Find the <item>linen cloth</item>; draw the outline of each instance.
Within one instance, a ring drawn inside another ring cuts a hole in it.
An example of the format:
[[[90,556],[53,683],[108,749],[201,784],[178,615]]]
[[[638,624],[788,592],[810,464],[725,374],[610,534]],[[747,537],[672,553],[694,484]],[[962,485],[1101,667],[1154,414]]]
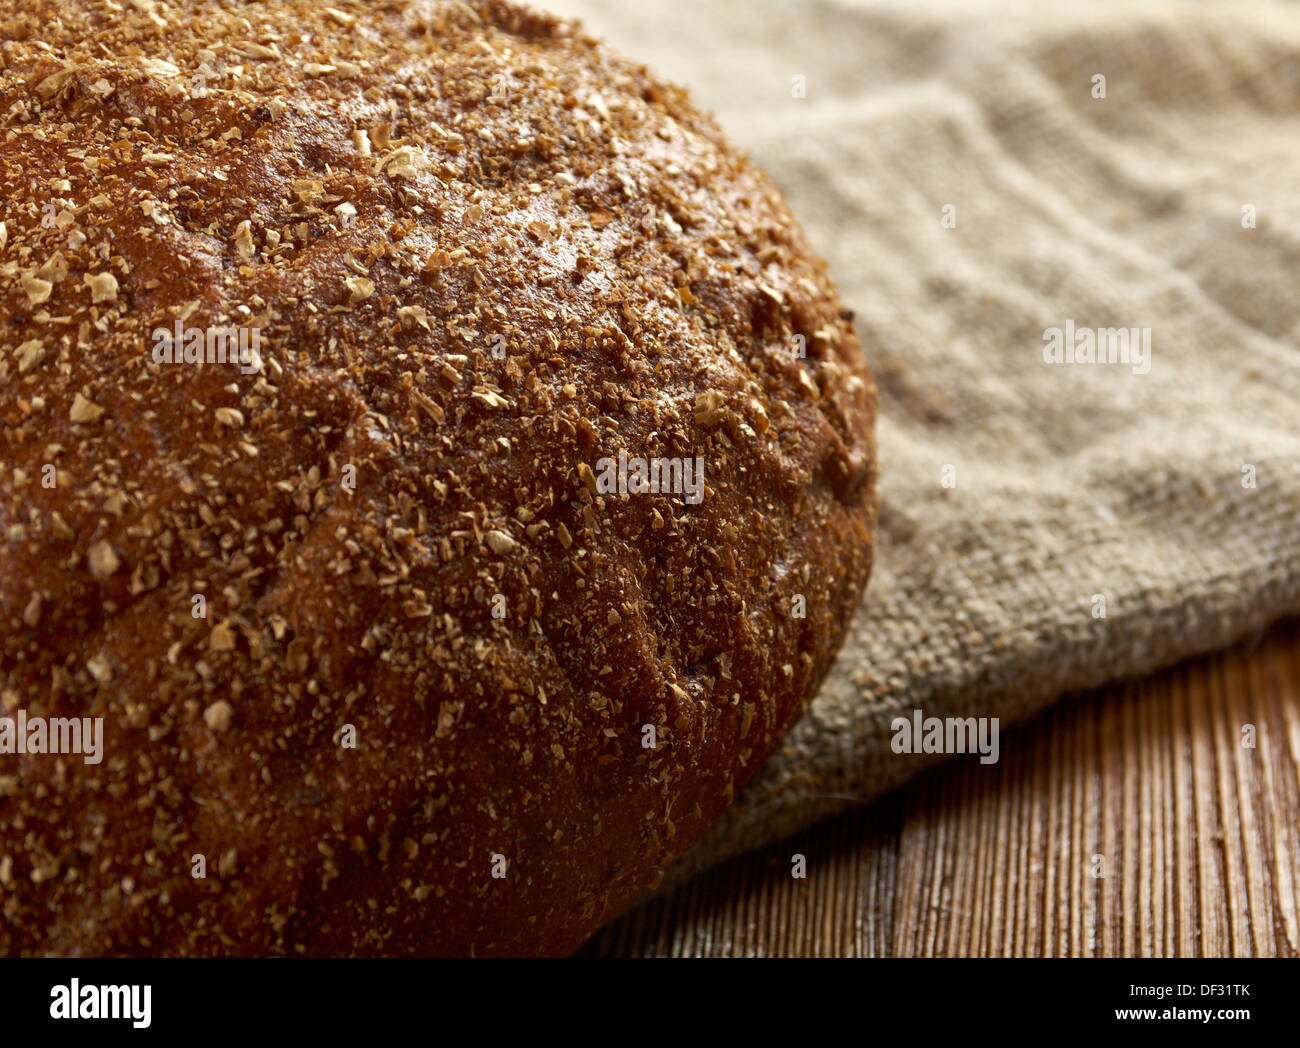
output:
[[[1274,4],[968,2],[881,4],[838,0],[541,1],[691,93],[777,182],[840,286],[880,387],[881,520],[873,579],[833,672],[783,748],[667,881],[671,884],[720,859],[766,844],[896,786],[938,757],[892,751],[894,717],[997,717],[1003,730],[1068,692],[1135,675],[1235,641],[1300,608],[1300,8]],[[1148,331],[1150,365],[1046,362],[1050,331]]]

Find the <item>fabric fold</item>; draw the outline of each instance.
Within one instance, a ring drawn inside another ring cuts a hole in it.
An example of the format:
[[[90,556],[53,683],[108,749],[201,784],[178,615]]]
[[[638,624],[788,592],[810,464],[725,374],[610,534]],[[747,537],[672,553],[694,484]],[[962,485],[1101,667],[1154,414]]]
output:
[[[1065,694],[1151,670],[1235,641],[1300,610],[1300,22],[1300,10],[1283,5],[981,3],[877,4],[663,0],[649,7],[591,0],[551,0],[550,6],[692,92],[775,179],[840,285],[879,383],[882,504],[875,574],[833,672],[781,751],[668,879],[670,884],[728,856],[766,844],[899,785],[939,756],[893,752],[891,723],[898,717],[998,717],[1003,730]],[[1069,331],[1072,353],[1048,359]]]

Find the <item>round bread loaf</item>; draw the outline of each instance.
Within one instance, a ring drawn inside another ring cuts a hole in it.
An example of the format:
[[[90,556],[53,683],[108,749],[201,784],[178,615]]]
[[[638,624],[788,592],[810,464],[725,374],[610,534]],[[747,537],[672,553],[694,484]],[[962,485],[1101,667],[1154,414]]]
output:
[[[846,311],[773,186],[676,90],[558,20],[503,2],[264,2],[23,0],[0,13],[0,660],[0,953],[195,955],[564,954],[651,888],[755,773],[806,705],[832,661],[870,572],[875,507],[874,390]]]

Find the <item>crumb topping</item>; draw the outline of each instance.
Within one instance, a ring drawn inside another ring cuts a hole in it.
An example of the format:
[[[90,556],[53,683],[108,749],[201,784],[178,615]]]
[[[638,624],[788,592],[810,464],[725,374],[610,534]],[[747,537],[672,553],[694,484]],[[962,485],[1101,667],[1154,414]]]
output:
[[[869,570],[874,507],[873,390],[846,313],[775,190],[676,89],[582,35],[577,26],[503,2],[236,0],[4,0],[0,19],[0,716],[103,717],[105,758],[0,753],[0,953],[301,953],[564,952],[655,882],[763,763],[827,670]],[[596,463],[617,454],[702,460],[704,498],[603,492]]]

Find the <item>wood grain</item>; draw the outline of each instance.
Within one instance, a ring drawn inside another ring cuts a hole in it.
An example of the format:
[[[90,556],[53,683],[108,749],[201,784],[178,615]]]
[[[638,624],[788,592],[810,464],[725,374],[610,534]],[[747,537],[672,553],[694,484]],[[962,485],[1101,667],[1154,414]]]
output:
[[[1002,734],[1000,763],[984,767],[973,758],[959,758],[880,802],[709,872],[667,897],[652,900],[607,928],[581,951],[589,956],[1297,956],[1300,947],[1300,622],[1278,626],[1254,643],[1185,663],[1140,682],[1120,684],[1066,700],[1029,725]],[[806,856],[807,878],[791,877],[791,856]],[[1255,728],[1255,747],[1244,745],[1247,726]]]

